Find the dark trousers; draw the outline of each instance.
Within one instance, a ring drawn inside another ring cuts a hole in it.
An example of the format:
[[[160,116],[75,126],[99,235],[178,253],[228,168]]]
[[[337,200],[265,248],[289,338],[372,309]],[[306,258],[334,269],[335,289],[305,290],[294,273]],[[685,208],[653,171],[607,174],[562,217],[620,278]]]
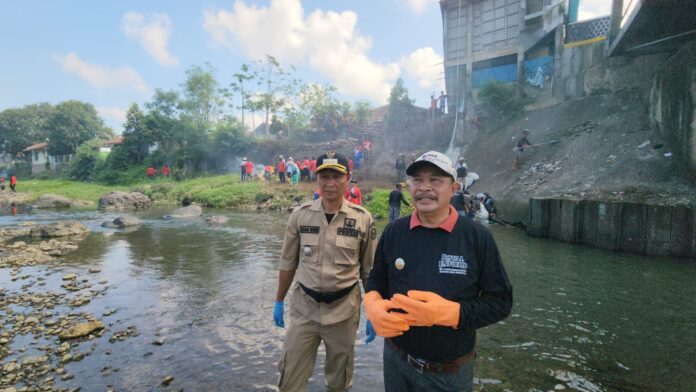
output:
[[[448,373],[420,372],[407,363],[405,359],[391,347],[390,343],[385,340],[384,344],[383,359],[383,372],[385,392],[410,392],[427,391],[431,392],[446,391],[450,391],[473,392],[474,360],[467,364],[462,365],[459,371],[455,373]]]
[[[16,192],[15,188],[16,184],[10,184],[10,187],[13,192]]]
[[[244,181],[246,177],[246,171],[244,167],[241,167],[241,178],[240,176],[241,181]]]
[[[278,172],[280,182],[283,183],[287,182],[286,181],[285,172]]]

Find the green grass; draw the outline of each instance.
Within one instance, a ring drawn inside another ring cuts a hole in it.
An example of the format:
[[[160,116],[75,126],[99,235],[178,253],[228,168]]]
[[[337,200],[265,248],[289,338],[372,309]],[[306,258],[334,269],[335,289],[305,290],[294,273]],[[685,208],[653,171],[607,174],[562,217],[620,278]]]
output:
[[[225,208],[245,206],[251,206],[270,199],[270,206],[277,208],[286,207],[292,205],[294,199],[301,198],[305,196],[302,192],[290,187],[270,186],[261,181],[253,182],[241,182],[237,175],[224,175],[200,177],[177,182],[170,178],[143,179],[128,185],[104,185],[96,183],[80,182],[65,180],[46,180],[32,179],[18,182],[18,191],[30,193],[30,202],[47,193],[57,194],[75,200],[89,201],[96,203],[101,196],[113,191],[129,191],[138,190],[148,195],[155,203],[164,204],[178,204],[187,195],[195,202],[208,207]]]
[[[77,200],[92,201],[96,202],[103,195],[110,192],[120,190],[126,191],[131,189],[131,186],[112,186],[65,180],[47,180],[31,179],[24,181],[19,178],[17,186],[17,192],[26,192],[30,194],[30,200],[34,200],[43,194],[49,193],[64,196],[70,199]]]
[[[81,200],[97,203],[100,197],[112,191],[130,191],[137,190],[147,194],[156,204],[179,204],[184,197],[188,196],[195,202],[208,207],[223,208],[230,208],[254,206],[267,200],[274,209],[287,207],[307,197],[306,192],[277,184],[269,185],[261,181],[251,182],[241,182],[236,174],[199,177],[178,182],[170,178],[159,177],[151,180],[143,178],[128,185],[105,185],[94,183],[52,179],[48,180],[30,179],[18,182],[18,191],[30,193],[30,202],[47,193],[57,194],[73,200]],[[378,219],[386,219],[388,215],[388,199],[391,189],[377,188],[365,196],[365,207]],[[413,209],[402,205],[401,212],[403,216],[410,214]],[[411,202],[408,193],[404,192],[406,200]]]

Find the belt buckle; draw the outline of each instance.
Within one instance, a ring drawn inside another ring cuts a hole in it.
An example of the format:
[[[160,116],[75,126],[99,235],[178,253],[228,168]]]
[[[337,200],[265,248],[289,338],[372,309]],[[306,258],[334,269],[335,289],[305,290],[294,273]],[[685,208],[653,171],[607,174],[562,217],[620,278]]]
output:
[[[407,355],[407,363],[421,374],[423,373],[424,368],[425,364],[424,361],[415,358],[408,354]]]

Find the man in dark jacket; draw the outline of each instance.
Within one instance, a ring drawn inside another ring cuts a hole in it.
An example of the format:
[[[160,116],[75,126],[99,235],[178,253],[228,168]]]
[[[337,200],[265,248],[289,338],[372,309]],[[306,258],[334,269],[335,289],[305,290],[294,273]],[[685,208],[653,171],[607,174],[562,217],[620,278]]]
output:
[[[400,183],[396,183],[394,190],[390,192],[389,199],[389,222],[392,222],[400,217],[401,209],[401,203],[405,204],[407,206],[411,206],[405,199],[402,192],[402,183],[398,182]]]
[[[383,360],[385,391],[424,391],[473,391],[473,385],[476,329],[496,323],[509,315],[512,307],[512,290],[493,237],[484,227],[459,215],[449,204],[452,195],[458,188],[454,164],[443,154],[432,151],[424,154],[408,167],[407,173],[411,178],[409,190],[416,210],[411,216],[398,219],[386,227],[378,243],[373,266],[365,291],[364,303],[367,316],[378,335],[385,337]]]

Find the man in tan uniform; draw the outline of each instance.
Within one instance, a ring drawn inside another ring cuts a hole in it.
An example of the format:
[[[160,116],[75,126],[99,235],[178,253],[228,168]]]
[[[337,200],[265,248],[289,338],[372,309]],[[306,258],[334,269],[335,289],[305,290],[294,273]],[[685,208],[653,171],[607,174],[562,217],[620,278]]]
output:
[[[283,391],[295,391],[306,390],[308,379],[312,374],[319,344],[323,340],[326,350],[325,375],[328,391],[347,391],[352,384],[355,339],[360,316],[361,293],[358,280],[366,281],[372,266],[376,241],[376,231],[371,214],[363,207],[347,202],[344,198],[349,181],[348,161],[344,156],[328,152],[317,159],[316,178],[322,197],[315,201],[304,204],[293,212],[288,223],[280,263],[279,282],[274,311],[275,324],[283,328],[284,299],[296,275],[297,279],[290,303],[290,322],[279,367],[280,372],[279,389]]]

